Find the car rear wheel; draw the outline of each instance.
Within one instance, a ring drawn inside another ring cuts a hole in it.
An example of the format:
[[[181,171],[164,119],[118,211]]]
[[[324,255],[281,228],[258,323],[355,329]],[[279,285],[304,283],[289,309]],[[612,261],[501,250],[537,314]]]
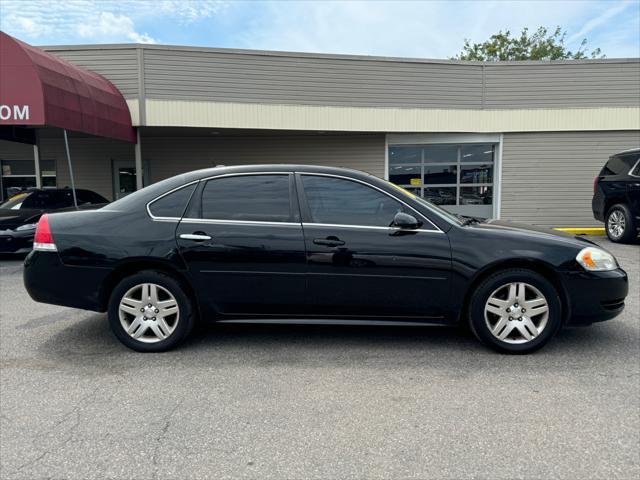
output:
[[[497,351],[514,354],[530,353],[542,347],[555,335],[561,324],[561,304],[557,292],[552,284],[541,275],[533,271],[522,269],[508,269],[492,275],[483,281],[472,294],[469,311],[471,329],[478,339]]]
[[[186,338],[193,326],[193,310],[189,299],[180,283],[168,275],[157,271],[144,271],[123,279],[114,289],[109,302],[108,313],[111,329],[119,340],[129,348],[142,352],[156,352],[165,351],[175,347]]]
[[[606,232],[609,239],[614,242],[631,242],[635,238],[637,230],[634,219],[629,208],[623,204],[615,204],[608,210],[605,223],[606,227]]]

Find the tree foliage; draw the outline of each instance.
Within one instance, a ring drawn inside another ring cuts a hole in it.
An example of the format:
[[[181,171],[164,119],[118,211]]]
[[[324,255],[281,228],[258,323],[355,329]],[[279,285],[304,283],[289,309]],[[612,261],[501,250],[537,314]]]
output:
[[[529,34],[528,28],[524,28],[520,35],[512,37],[510,31],[500,31],[485,42],[471,44],[470,40],[466,39],[461,53],[453,58],[460,60],[493,61],[522,60],[550,60],[567,59],[606,58],[598,47],[587,54],[587,39],[583,39],[577,51],[572,52],[564,45],[566,33],[558,26],[551,34],[546,27],[540,27],[533,34]]]

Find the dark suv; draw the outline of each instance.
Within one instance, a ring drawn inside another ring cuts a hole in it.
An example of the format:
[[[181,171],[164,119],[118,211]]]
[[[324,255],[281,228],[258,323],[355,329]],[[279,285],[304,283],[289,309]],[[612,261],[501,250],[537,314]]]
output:
[[[610,157],[608,161],[594,181],[594,193],[592,204],[594,216],[597,220],[605,222],[606,232],[610,240],[614,242],[630,242],[636,238],[640,227],[640,149],[633,149],[616,154]]]

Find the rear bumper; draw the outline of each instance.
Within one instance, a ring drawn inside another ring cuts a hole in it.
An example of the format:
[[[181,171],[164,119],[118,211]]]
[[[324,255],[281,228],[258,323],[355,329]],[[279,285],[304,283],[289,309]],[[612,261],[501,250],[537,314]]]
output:
[[[104,303],[100,297],[100,288],[108,274],[110,270],[106,269],[69,266],[63,264],[57,252],[32,251],[26,258],[24,263],[23,278],[25,287],[32,299],[39,302],[65,306],[101,312],[105,310]]]
[[[625,305],[624,301],[628,293],[628,278],[626,272],[620,268],[615,270],[606,272],[588,272],[578,271],[564,273],[564,281],[570,304],[570,316],[567,325],[585,325],[614,318],[622,312]]]

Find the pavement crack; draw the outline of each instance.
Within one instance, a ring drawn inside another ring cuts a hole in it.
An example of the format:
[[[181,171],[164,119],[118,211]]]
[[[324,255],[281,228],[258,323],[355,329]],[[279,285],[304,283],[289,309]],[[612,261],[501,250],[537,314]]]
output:
[[[153,470],[152,478],[155,480],[158,478],[158,456],[159,450],[161,443],[165,437],[172,423],[173,416],[179,407],[181,406],[182,402],[178,402],[172,409],[167,416],[164,423],[162,427],[156,436],[154,440],[154,448],[152,456],[152,460]]]
[[[63,447],[72,441],[75,432],[81,423],[80,414],[89,399],[96,395],[101,386],[92,389],[92,392],[84,396],[66,413],[48,429],[38,437],[41,438],[47,438],[53,432],[66,422],[70,418],[75,417],[75,419],[66,432],[65,438],[59,442],[49,443],[49,447],[33,458],[22,464],[15,469],[15,473],[20,472],[26,468],[39,462],[53,451]]]

